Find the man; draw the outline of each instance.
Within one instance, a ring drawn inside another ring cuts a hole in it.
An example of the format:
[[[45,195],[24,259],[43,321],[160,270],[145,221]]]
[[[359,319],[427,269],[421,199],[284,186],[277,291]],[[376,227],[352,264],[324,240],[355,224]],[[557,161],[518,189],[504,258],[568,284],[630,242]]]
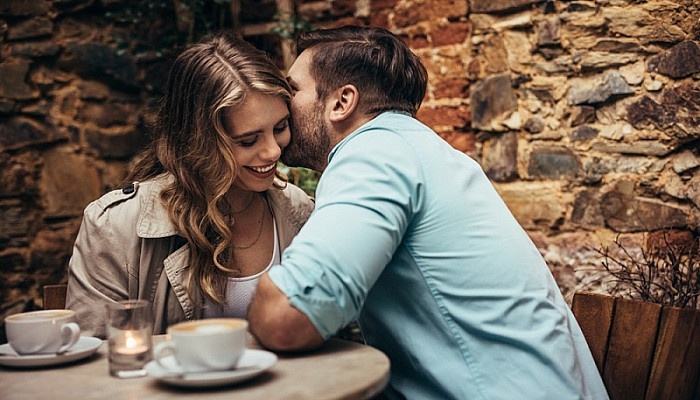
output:
[[[428,75],[418,59],[395,35],[377,28],[345,27],[311,32],[298,39],[298,58],[287,75],[292,89],[293,138],[282,159],[288,164],[324,170],[317,189],[315,211],[283,256],[282,265],[274,267],[261,280],[248,313],[251,329],[263,345],[278,350],[314,349],[348,323],[358,319],[365,341],[386,353],[392,362],[391,377],[386,393],[390,398],[429,399],[604,399],[608,397],[584,338],[540,253],[506,207],[476,162],[451,147],[413,117],[425,93]]]

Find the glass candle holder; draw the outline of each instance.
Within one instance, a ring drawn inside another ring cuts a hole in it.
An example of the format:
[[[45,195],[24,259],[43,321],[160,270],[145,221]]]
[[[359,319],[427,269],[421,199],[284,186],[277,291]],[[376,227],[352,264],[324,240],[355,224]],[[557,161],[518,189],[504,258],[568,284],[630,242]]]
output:
[[[106,304],[106,326],[108,345],[109,370],[111,375],[120,378],[129,378],[146,376],[145,364],[152,359],[153,354],[152,331],[152,317],[149,303],[144,300],[130,300]]]

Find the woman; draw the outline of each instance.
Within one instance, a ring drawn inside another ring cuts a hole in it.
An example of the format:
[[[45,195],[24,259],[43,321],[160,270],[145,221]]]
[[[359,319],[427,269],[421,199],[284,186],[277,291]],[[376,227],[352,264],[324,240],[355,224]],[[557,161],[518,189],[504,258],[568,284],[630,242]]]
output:
[[[219,34],[206,38],[183,52],[175,61],[169,74],[152,141],[126,179],[133,184],[107,194],[87,206],[69,265],[67,308],[75,310],[83,333],[104,338],[104,303],[126,299],[146,299],[153,304],[154,334],[163,333],[169,325],[184,320],[221,316],[244,317],[259,276],[272,265],[279,263],[280,255],[307,219],[313,208],[313,201],[297,187],[286,184],[286,177],[275,168],[281,152],[290,141],[289,114],[290,91],[287,82],[269,58],[249,44],[228,34]]]

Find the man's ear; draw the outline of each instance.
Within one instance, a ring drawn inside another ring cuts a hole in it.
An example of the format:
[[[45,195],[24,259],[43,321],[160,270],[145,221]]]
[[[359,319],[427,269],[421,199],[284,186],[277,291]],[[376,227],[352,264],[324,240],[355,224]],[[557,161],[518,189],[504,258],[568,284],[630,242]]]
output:
[[[331,122],[341,122],[349,118],[356,109],[359,101],[359,93],[356,87],[350,84],[346,84],[338,89],[329,97],[332,101],[329,118]]]

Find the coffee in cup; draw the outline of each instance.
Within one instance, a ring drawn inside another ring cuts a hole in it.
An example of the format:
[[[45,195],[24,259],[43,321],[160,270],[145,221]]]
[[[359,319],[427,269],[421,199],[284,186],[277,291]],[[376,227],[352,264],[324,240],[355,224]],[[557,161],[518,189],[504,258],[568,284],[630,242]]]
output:
[[[167,332],[170,337],[169,341],[159,343],[155,346],[154,355],[155,360],[166,370],[171,370],[172,364],[165,365],[162,360],[169,355],[173,354],[178,370],[173,373],[192,372],[201,372],[227,370],[234,367],[246,347],[248,321],[243,319],[231,318],[213,318],[179,323],[168,327]]]
[[[6,336],[11,347],[20,355],[39,354],[48,354],[63,353],[72,347],[80,338],[80,329],[76,322],[75,312],[71,310],[43,310],[16,314],[6,317],[5,324]]]

